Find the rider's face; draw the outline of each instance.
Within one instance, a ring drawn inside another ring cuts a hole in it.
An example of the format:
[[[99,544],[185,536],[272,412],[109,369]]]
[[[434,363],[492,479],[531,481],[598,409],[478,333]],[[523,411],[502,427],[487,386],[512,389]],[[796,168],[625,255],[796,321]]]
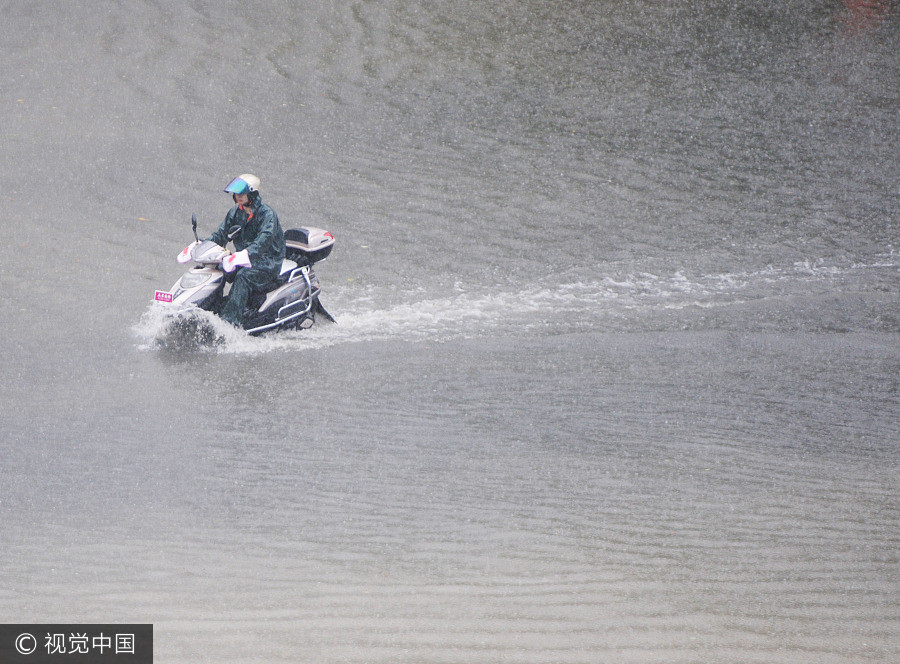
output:
[[[234,194],[234,200],[237,205],[244,206],[248,204],[249,200],[249,196],[246,194]]]

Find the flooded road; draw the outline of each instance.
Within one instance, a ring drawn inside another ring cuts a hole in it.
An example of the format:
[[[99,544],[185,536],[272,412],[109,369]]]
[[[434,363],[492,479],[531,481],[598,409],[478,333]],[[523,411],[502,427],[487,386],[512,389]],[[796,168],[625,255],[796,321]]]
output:
[[[641,2],[359,3],[327,7],[275,1],[249,14],[238,3],[142,3],[85,10],[76,3],[9,3],[0,88],[0,160],[9,178],[1,218],[10,238],[0,262],[2,348],[0,435],[0,617],[5,622],[154,623],[155,661],[374,662],[888,662],[897,658],[900,311],[898,104],[900,21],[896,2],[653,4]],[[181,274],[175,256],[189,240],[192,212],[209,235],[230,207],[222,187],[242,172],[254,172],[285,227],[313,224],[335,233],[335,251],[317,270],[334,324],[258,339],[231,335],[215,350],[174,354],[156,346],[163,313],[149,302]]]

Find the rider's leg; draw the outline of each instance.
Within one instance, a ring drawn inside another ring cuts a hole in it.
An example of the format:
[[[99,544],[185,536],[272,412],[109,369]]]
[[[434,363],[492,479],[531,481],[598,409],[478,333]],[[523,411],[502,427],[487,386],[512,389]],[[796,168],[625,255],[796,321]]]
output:
[[[224,308],[221,315],[222,319],[240,327],[242,326],[242,316],[250,296],[254,291],[263,290],[271,283],[272,279],[270,272],[249,268],[239,268],[236,274]]]

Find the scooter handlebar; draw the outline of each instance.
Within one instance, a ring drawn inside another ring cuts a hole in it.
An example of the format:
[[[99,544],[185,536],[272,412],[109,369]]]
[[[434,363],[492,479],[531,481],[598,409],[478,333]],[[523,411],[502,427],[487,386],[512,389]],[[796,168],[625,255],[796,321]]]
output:
[[[186,263],[192,260],[192,252],[195,247],[200,244],[198,241],[192,243],[185,247],[177,257],[177,261],[180,263]]]

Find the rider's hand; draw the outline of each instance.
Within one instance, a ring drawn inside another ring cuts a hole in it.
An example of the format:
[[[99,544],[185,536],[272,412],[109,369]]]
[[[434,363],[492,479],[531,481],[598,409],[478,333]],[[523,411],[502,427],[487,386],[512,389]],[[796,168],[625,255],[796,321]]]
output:
[[[177,260],[180,263],[185,263],[189,262],[192,258],[192,251],[200,242],[196,241],[184,248],[180,254],[178,255]]]
[[[230,273],[240,266],[245,267],[252,267],[247,249],[231,254],[222,259],[222,265],[225,272]]]

